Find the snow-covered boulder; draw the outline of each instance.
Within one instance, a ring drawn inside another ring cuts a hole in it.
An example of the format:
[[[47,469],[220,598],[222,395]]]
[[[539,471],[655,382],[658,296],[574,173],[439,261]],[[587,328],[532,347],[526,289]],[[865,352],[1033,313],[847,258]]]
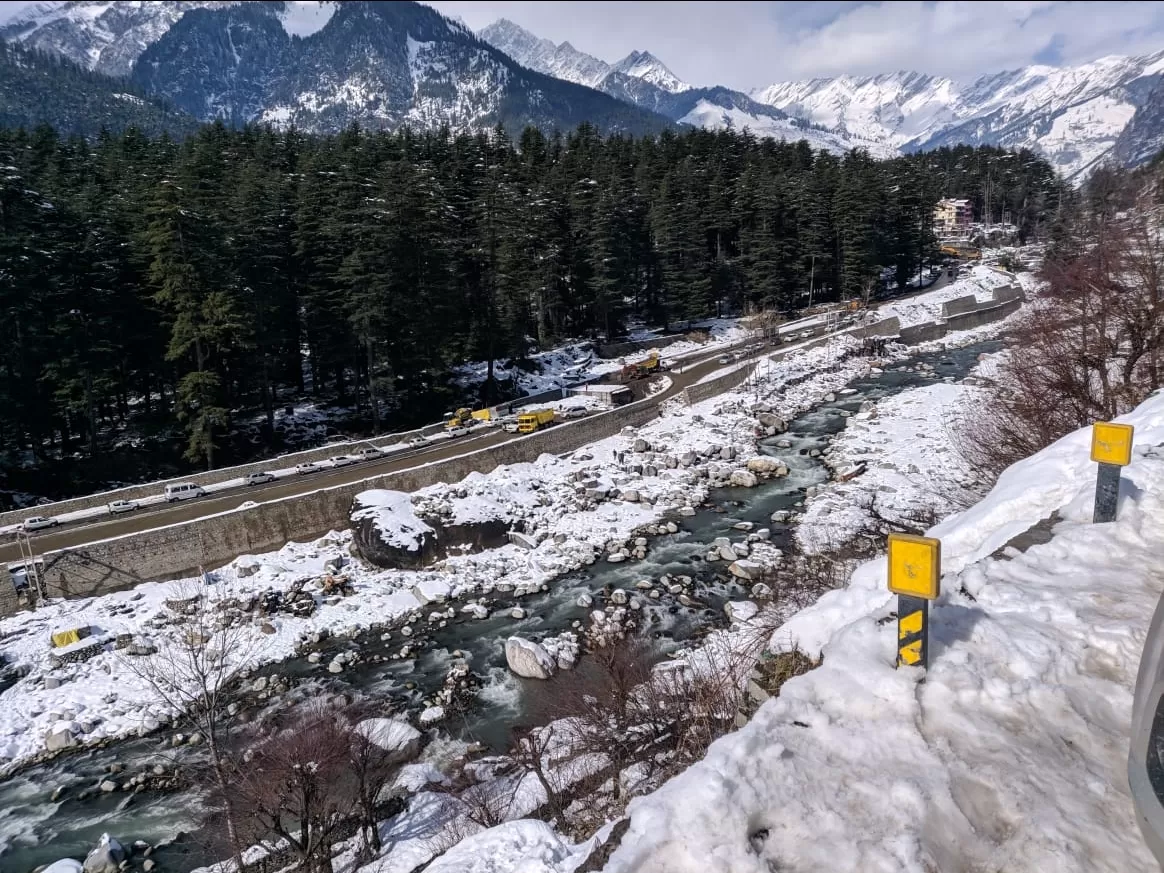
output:
[[[79,862],[73,859],[62,859],[49,865],[40,872],[43,873],[83,873],[83,865]]]
[[[386,568],[417,568],[433,562],[441,556],[435,530],[416,515],[409,494],[397,491],[376,489],[358,493],[354,499],[350,516],[353,530],[353,545],[360,556],[373,565]]]
[[[406,722],[396,719],[374,718],[361,721],[355,728],[366,740],[387,752],[392,753],[392,757],[401,761],[410,760],[420,753],[421,733]]]
[[[506,659],[509,669],[517,675],[526,678],[546,680],[552,677],[556,669],[556,664],[554,659],[542,645],[520,637],[513,636],[506,641],[505,648]]]
[[[759,611],[759,607],[754,603],[750,601],[740,601],[736,602],[729,602],[724,604],[724,610],[729,621],[738,622],[746,622],[755,616]]]
[[[765,456],[761,456],[750,459],[747,463],[747,470],[757,475],[774,476],[783,475],[787,473],[787,469],[778,459]]]
[[[510,523],[500,506],[486,501],[461,500],[455,505],[439,506],[431,501],[425,503],[426,511],[419,511],[408,494],[397,491],[375,489],[357,494],[353,502],[351,518],[354,548],[362,558],[375,566],[390,569],[414,569],[427,566],[446,557],[450,551],[461,554],[495,548],[507,542]]]
[[[762,427],[769,428],[774,428],[776,432],[783,433],[787,428],[786,423],[776,414],[769,412],[762,412],[757,415],[757,420]]]
[[[45,747],[47,751],[58,751],[73,747],[76,743],[76,725],[70,721],[59,721],[50,726],[45,737]]]
[[[426,868],[427,873],[501,873],[506,870],[515,873],[544,873],[575,868],[582,861],[582,854],[548,824],[534,819],[521,819],[482,831],[461,841]]]
[[[88,854],[82,867],[84,873],[118,873],[121,862],[127,858],[127,853],[122,845],[115,839],[104,833],[97,846]]]
[[[762,565],[754,561],[744,559],[740,559],[732,562],[728,568],[729,573],[737,578],[751,582],[759,581],[763,577],[764,569]]]

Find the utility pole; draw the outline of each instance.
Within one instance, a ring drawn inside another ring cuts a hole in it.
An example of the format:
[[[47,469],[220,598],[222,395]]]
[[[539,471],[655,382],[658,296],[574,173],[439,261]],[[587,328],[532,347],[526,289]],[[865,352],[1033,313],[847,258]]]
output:
[[[815,254],[812,258],[810,270],[810,286],[808,308],[812,309],[812,304],[814,285],[815,261]]]

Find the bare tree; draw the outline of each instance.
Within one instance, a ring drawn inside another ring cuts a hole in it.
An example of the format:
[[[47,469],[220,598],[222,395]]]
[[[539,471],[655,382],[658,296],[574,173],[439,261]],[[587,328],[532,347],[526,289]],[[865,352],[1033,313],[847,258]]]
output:
[[[523,772],[533,775],[546,796],[546,807],[559,830],[564,833],[569,830],[565,814],[564,790],[566,786],[560,768],[569,766],[572,761],[577,760],[577,750],[568,744],[569,738],[560,731],[556,722],[545,726],[515,731],[514,741],[508,754]]]
[[[1075,429],[1128,412],[1160,385],[1160,357],[1164,340],[1164,310],[1161,299],[1161,281],[1164,274],[1164,242],[1159,231],[1157,210],[1149,188],[1133,198],[1126,190],[1119,196],[1131,206],[1123,211],[1113,208],[1108,194],[1098,198],[1096,208],[1073,228],[1074,240],[1047,261],[1043,268],[1044,290],[1030,303],[1013,335],[1012,352],[1001,367],[995,388],[974,392],[961,411],[957,448],[967,459],[995,474]],[[1120,185],[1143,185],[1140,180],[1125,180]]]
[[[338,723],[347,748],[347,768],[354,785],[354,793],[361,832],[361,854],[369,860],[379,854],[383,848],[378,826],[378,818],[384,812],[379,803],[381,793],[395,780],[403,765],[413,756],[408,748],[384,746],[382,737],[377,735],[378,722],[356,721],[361,713],[355,709]],[[403,808],[403,801],[398,798],[398,812]]]
[[[300,873],[332,873],[331,852],[341,828],[358,801],[356,782],[351,777],[349,756],[351,731],[342,714],[318,704],[296,713],[284,728],[265,735],[253,737],[243,754],[235,758],[230,788],[233,804],[249,838],[257,842],[271,838],[286,844],[295,856]]]
[[[207,752],[215,798],[221,805],[230,848],[238,870],[242,869],[241,844],[231,792],[226,748],[230,717],[227,710],[231,688],[241,671],[251,665],[258,654],[258,645],[252,628],[232,621],[210,601],[205,585],[192,581],[174,586],[174,597],[166,602],[180,619],[175,626],[176,635],[162,641],[157,653],[145,656],[127,656],[122,659],[122,666],[144,682],[157,702],[171,712],[175,720],[201,735]]]

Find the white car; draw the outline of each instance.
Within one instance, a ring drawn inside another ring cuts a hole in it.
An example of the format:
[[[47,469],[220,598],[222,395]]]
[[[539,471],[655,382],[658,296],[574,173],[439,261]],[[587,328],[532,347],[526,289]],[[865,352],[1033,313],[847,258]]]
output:
[[[502,425],[503,429],[506,433],[519,433],[519,424],[515,421],[510,421],[512,422],[507,422]]]
[[[304,462],[297,465],[295,469],[296,474],[303,475],[317,472],[320,468],[315,462]]]
[[[731,357],[727,355],[723,355],[718,358],[718,363],[722,365],[728,364],[732,363]]]
[[[140,504],[136,501],[123,499],[110,502],[107,506],[109,514],[117,514],[125,512],[130,512],[138,509]]]
[[[335,468],[347,466],[357,462],[357,458],[347,455],[342,455],[340,456],[336,456],[329,459],[331,465]]]
[[[569,419],[574,419],[583,417],[587,415],[589,410],[585,407],[579,406],[565,407],[561,411],[562,417]]]
[[[374,446],[366,446],[360,448],[354,453],[354,457],[358,460],[368,460],[381,457],[383,453],[380,449]]]
[[[429,441],[424,435],[418,435],[408,439],[408,445],[414,447],[425,445]]]
[[[52,517],[34,516],[24,520],[20,528],[25,531],[31,531],[51,528],[57,526],[61,523],[58,518]]]
[[[274,474],[267,471],[260,471],[247,474],[244,478],[244,485],[249,486],[263,484],[276,480]]]
[[[468,427],[461,425],[462,426],[447,427],[444,432],[451,438],[462,436],[467,434],[470,432]]]

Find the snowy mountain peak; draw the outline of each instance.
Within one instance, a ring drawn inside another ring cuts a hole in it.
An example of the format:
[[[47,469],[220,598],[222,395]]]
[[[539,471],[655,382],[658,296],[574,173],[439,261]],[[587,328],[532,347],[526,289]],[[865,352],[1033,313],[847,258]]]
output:
[[[143,51],[162,37],[188,10],[202,8],[224,8],[235,5],[238,0],[171,0],[167,2],[92,0],[70,0],[70,2],[46,2],[30,7],[0,28],[0,40],[20,41],[28,47],[62,56],[84,67],[115,76],[126,76]]]
[[[610,71],[610,65],[598,58],[576,49],[568,41],[557,45],[548,39],[540,38],[510,20],[502,18],[481,30],[477,35],[482,39],[523,65],[538,72],[590,87],[597,87]]]
[[[632,51],[629,55],[613,65],[612,70],[646,81],[670,93],[679,93],[689,90],[693,87],[679,79],[658,59],[648,51]]]

